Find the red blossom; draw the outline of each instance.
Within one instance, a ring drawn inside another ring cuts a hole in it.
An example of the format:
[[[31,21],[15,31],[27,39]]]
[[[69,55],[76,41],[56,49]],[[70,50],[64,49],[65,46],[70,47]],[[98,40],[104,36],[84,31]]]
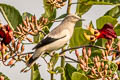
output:
[[[4,26],[0,28],[0,33],[1,43],[3,44],[4,43],[6,45],[10,43],[13,38],[13,32],[11,28],[7,25],[4,25]]]
[[[96,37],[97,39],[102,38],[110,39],[115,38],[117,38],[116,32],[115,32],[113,28],[114,28],[112,24],[110,23],[108,23],[104,25],[102,29],[99,30],[100,33],[101,34]]]

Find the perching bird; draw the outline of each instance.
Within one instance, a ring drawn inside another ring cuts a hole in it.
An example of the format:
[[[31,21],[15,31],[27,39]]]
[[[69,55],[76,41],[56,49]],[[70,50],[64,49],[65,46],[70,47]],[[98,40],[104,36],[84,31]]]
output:
[[[34,63],[39,57],[40,56],[46,52],[49,51],[54,51],[62,47],[69,41],[72,36],[74,29],[74,27],[77,21],[82,20],[84,19],[80,19],[80,17],[78,16],[73,14],[69,14],[69,15],[65,17],[63,21],[54,29],[43,38],[33,49],[35,49],[35,51],[32,57],[28,60],[27,65],[29,67],[33,65]]]

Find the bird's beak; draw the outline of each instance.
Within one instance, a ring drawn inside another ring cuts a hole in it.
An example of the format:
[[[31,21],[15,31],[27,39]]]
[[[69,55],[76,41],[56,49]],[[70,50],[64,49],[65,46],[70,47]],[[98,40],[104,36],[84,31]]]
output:
[[[80,17],[79,21],[85,21],[85,19],[81,19]]]

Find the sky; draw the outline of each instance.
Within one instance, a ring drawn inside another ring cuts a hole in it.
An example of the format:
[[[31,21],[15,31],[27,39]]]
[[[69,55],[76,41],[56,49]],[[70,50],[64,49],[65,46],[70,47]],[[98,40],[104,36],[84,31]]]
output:
[[[37,17],[38,18],[40,17],[43,12],[44,14],[43,4],[42,0],[0,0],[0,3],[3,3],[8,4],[13,6],[20,11],[21,15],[24,12],[30,12],[31,14],[35,14]],[[25,67],[25,64],[21,63],[23,62],[19,62],[15,65],[16,66],[11,68],[7,67],[6,67],[1,64],[0,65],[0,72],[2,72],[6,75],[12,80],[30,80],[30,71],[26,73],[20,73],[20,70]],[[103,15],[105,12],[112,8],[112,6],[106,6],[103,5],[99,6],[93,6],[87,13],[82,16],[83,20],[84,18],[85,20],[83,23],[83,25],[84,29],[86,25],[88,25],[91,20],[92,20],[94,25],[96,26],[95,23],[96,23],[96,19]],[[40,70],[41,75],[44,80],[49,80],[50,78],[50,76],[47,71],[47,66],[43,59],[40,58],[40,59],[36,61],[41,65],[43,65],[39,68]],[[66,6],[60,9],[58,9],[57,16],[59,16],[64,13],[66,13]],[[29,49],[29,52],[33,50],[31,49],[35,46],[34,45],[30,45],[27,47],[25,47],[26,53]],[[6,24],[6,22],[0,13],[0,21],[4,24]],[[75,13],[75,11],[76,5],[72,5],[71,12],[71,13]],[[51,27],[51,31],[55,26],[59,24],[60,23],[55,22],[57,23],[54,23],[52,29]],[[76,58],[75,55],[71,54],[68,54],[68,56],[75,58]],[[59,76],[58,74],[55,78],[55,79],[59,80]],[[75,3],[78,0],[74,0]],[[59,61],[57,65],[59,65],[60,62]],[[48,57],[47,59],[49,59]]]

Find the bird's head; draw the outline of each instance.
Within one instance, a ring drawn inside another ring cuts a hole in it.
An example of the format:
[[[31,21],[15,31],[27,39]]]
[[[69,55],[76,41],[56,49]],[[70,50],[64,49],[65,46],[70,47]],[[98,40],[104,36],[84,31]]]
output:
[[[76,22],[81,20],[81,21],[85,19],[82,19],[78,16],[74,14],[70,14],[66,16],[65,20],[66,20],[70,22],[76,23]]]

